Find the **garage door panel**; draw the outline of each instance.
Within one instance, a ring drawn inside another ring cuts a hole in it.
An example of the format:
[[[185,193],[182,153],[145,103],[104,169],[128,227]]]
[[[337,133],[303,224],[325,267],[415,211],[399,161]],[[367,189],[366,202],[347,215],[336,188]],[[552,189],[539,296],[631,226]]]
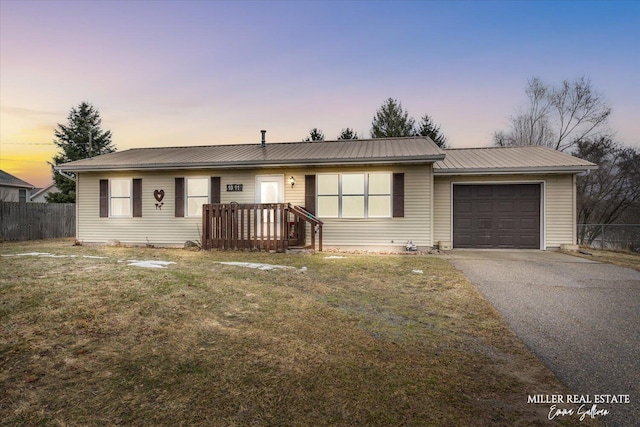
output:
[[[492,213],[494,209],[494,206],[492,202],[480,201],[478,201],[476,205],[476,212],[479,213]]]
[[[510,234],[508,235],[499,235],[498,239],[499,243],[498,243],[500,247],[514,247],[514,236]]]
[[[466,213],[471,213],[472,211],[472,203],[468,202],[460,202],[459,204],[455,206],[455,212]]]
[[[525,185],[520,186],[520,196],[523,197],[539,198],[540,193],[540,189],[539,185],[535,184],[529,184]]]
[[[505,212],[511,213],[515,211],[516,210],[516,206],[514,202],[512,201],[500,201],[498,202],[497,203],[497,208],[498,212]]]
[[[512,218],[502,218],[499,220],[499,224],[498,226],[500,230],[514,230],[516,222],[516,220]]]
[[[539,200],[525,200],[527,201],[522,201],[520,204],[520,211],[524,213],[535,213],[539,212]]]
[[[537,232],[539,228],[539,222],[537,218],[523,218],[519,220],[520,226],[520,230],[525,231],[525,230],[530,231],[535,231]]]
[[[520,245],[525,248],[539,248],[539,239],[540,239],[539,235],[534,234],[528,235],[525,234],[520,236]]]
[[[484,185],[479,185],[476,191],[477,196],[482,197],[492,197],[493,195],[493,188],[492,186]]]
[[[477,221],[477,228],[481,230],[491,230],[493,227],[493,219],[491,218],[479,218]]]
[[[540,184],[498,184],[460,185],[456,184],[453,188],[454,218],[454,247],[483,248],[540,248],[540,212],[541,188]]]
[[[495,190],[494,192],[498,199],[499,198],[506,198],[510,199],[514,197],[516,190],[513,186],[507,185],[503,185],[499,186],[494,186]]]
[[[471,235],[469,234],[459,233],[457,237],[458,239],[458,244],[462,247],[469,247],[472,243]]]

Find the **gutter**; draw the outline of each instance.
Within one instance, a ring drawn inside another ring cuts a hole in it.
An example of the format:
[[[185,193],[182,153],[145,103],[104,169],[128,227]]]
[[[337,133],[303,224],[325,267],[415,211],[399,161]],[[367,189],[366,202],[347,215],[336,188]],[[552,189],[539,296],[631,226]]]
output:
[[[212,163],[208,162],[175,164],[164,164],[164,163],[140,165],[99,165],[81,166],[66,168],[64,164],[53,168],[67,178],[68,176],[65,171],[82,172],[116,171],[137,170],[177,170],[211,168],[216,169],[225,169],[236,168],[249,169],[259,167],[288,167],[295,166],[302,167],[336,165],[378,165],[401,164],[413,164],[432,163],[444,159],[445,155],[441,155],[406,157],[389,157],[370,159],[355,158],[353,159],[318,159],[307,161],[301,161],[298,159],[275,162],[270,161],[234,162],[230,162]]]
[[[488,175],[521,174],[525,173],[530,174],[563,173],[578,173],[597,169],[598,165],[589,165],[579,166],[574,166],[540,167],[518,168],[462,168],[456,168],[438,169],[434,168],[434,176],[441,176],[466,175],[479,175],[483,174]]]

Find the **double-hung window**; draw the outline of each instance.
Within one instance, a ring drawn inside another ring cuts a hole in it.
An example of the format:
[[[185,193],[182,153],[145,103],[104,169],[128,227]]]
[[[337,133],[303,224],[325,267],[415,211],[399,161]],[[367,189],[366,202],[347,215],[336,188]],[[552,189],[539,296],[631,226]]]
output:
[[[391,217],[391,173],[372,173],[368,175],[368,217]]]
[[[132,217],[132,179],[111,179],[109,183],[110,184],[109,191],[109,215],[112,217]]]
[[[317,216],[327,218],[386,218],[391,217],[391,173],[378,173],[317,174]]]
[[[202,205],[209,203],[209,178],[187,178],[186,181],[187,216],[202,216]]]
[[[142,179],[138,178],[114,178],[112,179],[99,179],[99,216],[104,218],[108,217],[117,218],[142,217]]]

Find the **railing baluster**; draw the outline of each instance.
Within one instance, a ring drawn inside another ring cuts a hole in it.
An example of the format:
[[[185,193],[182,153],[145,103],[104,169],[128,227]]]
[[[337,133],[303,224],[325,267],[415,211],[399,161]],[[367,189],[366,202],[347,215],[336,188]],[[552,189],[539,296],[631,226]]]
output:
[[[215,249],[253,249],[283,252],[289,248],[290,238],[295,237],[297,244],[305,244],[305,223],[309,223],[311,228],[311,245],[315,251],[316,231],[317,226],[319,237],[319,250],[322,251],[322,227],[323,223],[302,208],[284,203],[258,204],[208,204],[203,206],[202,233],[202,246],[204,250]]]

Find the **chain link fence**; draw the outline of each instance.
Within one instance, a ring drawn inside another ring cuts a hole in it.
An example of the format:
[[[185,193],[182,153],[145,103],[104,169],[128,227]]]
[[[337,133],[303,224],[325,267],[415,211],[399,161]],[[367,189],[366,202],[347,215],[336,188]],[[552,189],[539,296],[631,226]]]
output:
[[[640,250],[640,224],[581,224],[577,225],[578,244],[596,249],[605,249],[624,250],[638,253]]]

